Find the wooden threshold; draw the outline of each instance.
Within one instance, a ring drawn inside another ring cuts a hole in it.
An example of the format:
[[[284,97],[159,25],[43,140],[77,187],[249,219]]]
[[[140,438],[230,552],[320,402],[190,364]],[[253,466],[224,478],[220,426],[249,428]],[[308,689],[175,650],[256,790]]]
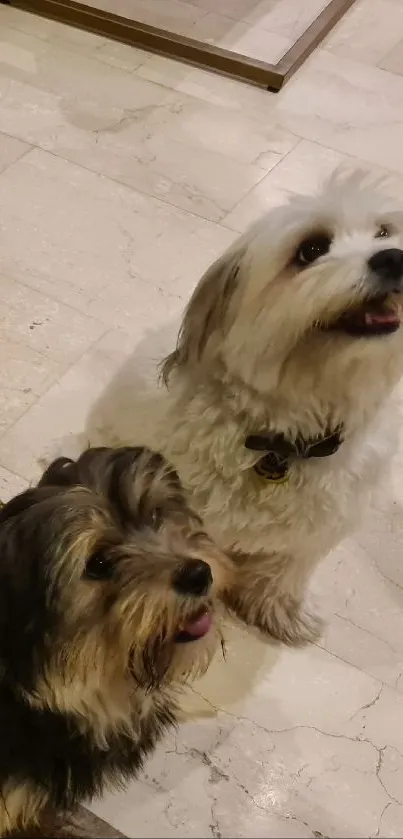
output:
[[[276,64],[267,63],[218,47],[142,23],[71,0],[0,0],[0,3],[14,7],[139,48],[195,66],[263,87],[274,92],[279,91],[285,83],[296,71],[356,0],[331,0],[322,12]]]

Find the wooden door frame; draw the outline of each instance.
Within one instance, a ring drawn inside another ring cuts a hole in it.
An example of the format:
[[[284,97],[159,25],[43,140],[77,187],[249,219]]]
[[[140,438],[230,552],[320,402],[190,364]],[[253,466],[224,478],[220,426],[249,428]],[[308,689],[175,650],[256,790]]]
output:
[[[215,46],[88,6],[75,0],[0,0],[2,4],[8,5],[136,47],[195,66],[263,87],[274,92],[279,91],[285,83],[296,71],[351,6],[355,0],[331,0],[319,15],[276,64],[267,63]]]

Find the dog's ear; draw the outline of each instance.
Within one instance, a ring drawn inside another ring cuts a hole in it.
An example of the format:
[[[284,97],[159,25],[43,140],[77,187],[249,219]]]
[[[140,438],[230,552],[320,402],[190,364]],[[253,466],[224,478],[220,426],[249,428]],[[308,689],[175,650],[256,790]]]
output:
[[[88,486],[93,488],[97,485],[96,472],[100,470],[102,474],[105,470],[105,464],[113,450],[106,447],[91,447],[86,450],[75,460],[62,456],[54,460],[47,468],[44,472],[38,484],[39,487],[47,486],[58,487]]]
[[[46,532],[43,542],[38,544],[38,527],[41,521],[35,514],[35,505],[47,499],[54,499],[55,488],[31,488],[15,497],[3,506],[0,512],[0,683],[5,682],[26,687],[33,683],[35,672],[35,663],[40,656],[45,634],[43,622],[46,611],[47,586],[45,584],[46,570],[43,547],[46,542]]]
[[[16,496],[6,503],[1,506],[0,511],[0,525],[4,524],[7,521],[23,512],[37,502],[38,498],[38,494],[36,488],[30,488]]]
[[[168,502],[183,503],[184,493],[178,474],[162,455],[145,447],[123,447],[116,449],[106,449],[104,455],[94,459],[92,469],[92,477],[88,484],[92,488],[96,486],[112,507],[122,526],[140,526],[143,518],[149,516],[146,510],[160,509]]]
[[[37,486],[69,486],[76,483],[75,478],[76,465],[74,461],[65,457],[59,457],[50,464],[44,472]]]
[[[242,261],[245,251],[245,247],[239,247],[235,250],[231,249],[222,255],[206,272],[195,289],[186,310],[179,334],[176,349],[164,361],[161,368],[162,379],[167,385],[171,374],[175,369],[186,366],[191,367],[199,363],[206,349],[212,338],[221,336],[226,314],[228,310],[229,304],[239,279]]]

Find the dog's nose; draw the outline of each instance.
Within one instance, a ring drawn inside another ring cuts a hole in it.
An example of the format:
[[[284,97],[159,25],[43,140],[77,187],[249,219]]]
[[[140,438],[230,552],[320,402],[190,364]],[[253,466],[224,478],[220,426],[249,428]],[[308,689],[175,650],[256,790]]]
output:
[[[210,566],[205,562],[201,560],[187,560],[174,575],[173,582],[175,588],[178,593],[198,596],[202,596],[207,594],[211,585],[213,580]]]
[[[370,258],[368,264],[371,271],[382,281],[398,281],[403,279],[403,250],[396,248],[390,248],[379,251]]]

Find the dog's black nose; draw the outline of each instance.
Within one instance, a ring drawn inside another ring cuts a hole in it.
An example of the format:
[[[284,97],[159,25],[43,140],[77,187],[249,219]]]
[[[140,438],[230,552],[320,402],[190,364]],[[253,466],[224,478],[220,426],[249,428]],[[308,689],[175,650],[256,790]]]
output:
[[[379,251],[370,258],[368,264],[370,269],[380,280],[389,281],[401,281],[403,277],[403,250],[396,248],[390,248]]]
[[[202,596],[207,594],[211,585],[213,580],[210,566],[205,562],[201,560],[187,560],[174,575],[173,582],[175,588],[178,593],[198,596]]]

